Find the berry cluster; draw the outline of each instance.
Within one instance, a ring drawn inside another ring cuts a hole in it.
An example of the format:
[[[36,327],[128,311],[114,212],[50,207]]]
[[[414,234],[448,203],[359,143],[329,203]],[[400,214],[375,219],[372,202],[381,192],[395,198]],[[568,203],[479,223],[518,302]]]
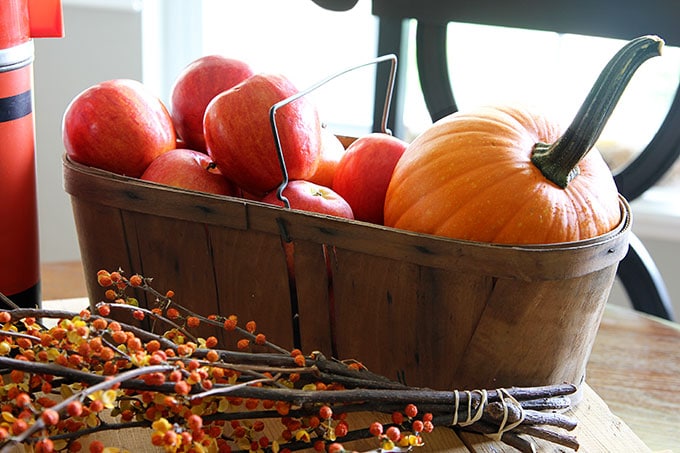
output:
[[[49,329],[36,321],[37,316],[25,316],[28,309],[0,311],[0,366],[8,370],[6,383],[0,387],[1,416],[0,441],[5,446],[17,441],[32,444],[37,453],[84,451],[84,442],[107,430],[144,426],[150,428],[150,443],[169,452],[283,452],[312,447],[318,451],[344,452],[341,440],[352,439],[347,413],[351,400],[336,406],[324,403],[324,394],[347,390],[342,376],[371,376],[359,362],[331,362],[331,372],[319,377],[308,364],[324,362],[323,356],[306,356],[299,350],[288,351],[269,343],[254,321],[247,321],[242,328],[236,316],[203,316],[189,312],[173,301],[174,292],[159,293],[149,285],[151,280],[138,275],[126,277],[123,271],[101,271],[97,272],[97,281],[104,289],[105,300],[96,305],[95,313],[86,308],[77,314],[54,313],[44,310],[36,313],[42,318],[56,317],[56,324]],[[412,435],[402,435],[403,420],[377,434],[382,447],[423,445],[420,433],[432,428],[427,418],[412,422],[415,405],[408,405],[405,412],[414,431]],[[235,350],[219,349],[217,337],[196,337],[190,332],[205,323],[239,334]],[[113,317],[115,311],[128,312],[136,321],[153,320],[156,327],[163,323],[162,334],[155,334]],[[126,293],[132,288],[150,292],[158,303],[153,309],[142,308],[136,299]],[[270,348],[277,360],[272,362],[272,354],[247,353],[251,344]],[[105,446],[100,440],[88,441],[90,452],[103,452]]]

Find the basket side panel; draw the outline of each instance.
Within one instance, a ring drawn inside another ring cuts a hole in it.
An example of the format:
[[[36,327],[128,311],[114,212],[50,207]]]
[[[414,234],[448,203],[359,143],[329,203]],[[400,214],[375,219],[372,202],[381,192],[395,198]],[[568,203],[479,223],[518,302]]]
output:
[[[423,267],[409,263],[336,249],[332,260],[333,286],[335,301],[333,315],[338,357],[343,359],[358,358],[372,371],[411,385],[448,389],[453,381],[452,373],[473,331],[490,291],[492,280],[489,276],[473,275]]]
[[[216,311],[215,283],[212,277],[212,264],[207,232],[204,224],[130,211],[124,213],[125,224],[129,246],[139,252],[139,265],[128,270],[153,278],[152,285],[157,291],[164,293],[168,290],[173,290],[176,294],[174,301],[191,311],[205,316]],[[219,335],[221,329],[203,326],[193,333],[202,336]],[[146,306],[152,308],[156,306],[155,296],[146,293],[145,298]]]
[[[137,251],[129,245],[125,225],[123,212],[119,209],[71,197],[72,207],[77,233],[85,281],[90,301],[94,304],[103,299],[104,291],[98,284],[96,274],[98,270],[103,269],[111,271],[120,268],[128,270],[137,268],[139,264]]]
[[[473,338],[463,355],[463,360],[456,375],[456,384],[459,388],[501,386],[529,386],[553,384],[568,382],[579,385],[583,379],[587,362],[616,272],[616,265],[599,271],[573,279],[527,283],[517,280],[499,279],[479,322]]]
[[[256,320],[258,331],[266,335],[267,339],[284,348],[294,348],[293,315],[291,305],[291,290],[289,284],[285,250],[278,235],[249,230],[241,230],[209,226],[213,270],[210,275],[216,288],[217,313],[223,316],[234,314],[239,318],[241,326],[249,320]]]
[[[333,356],[335,347],[332,343],[333,327],[330,316],[331,298],[333,293],[331,288],[329,254],[327,246],[313,242],[297,240],[294,246],[295,282],[299,320],[300,347],[302,351],[309,352],[317,350],[328,356]]]

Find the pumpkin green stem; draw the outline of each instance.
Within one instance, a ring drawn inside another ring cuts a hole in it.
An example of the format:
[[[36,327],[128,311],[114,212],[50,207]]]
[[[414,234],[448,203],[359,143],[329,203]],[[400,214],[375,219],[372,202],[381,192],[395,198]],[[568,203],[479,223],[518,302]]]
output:
[[[644,62],[652,57],[660,55],[664,43],[662,39],[656,36],[643,36],[630,41],[609,61],[592,88],[566,132],[554,144],[537,143],[532,152],[531,160],[541,171],[545,177],[562,188],[566,188],[571,180],[578,175],[578,163],[590,150],[598,139],[622,94],[635,72]]]

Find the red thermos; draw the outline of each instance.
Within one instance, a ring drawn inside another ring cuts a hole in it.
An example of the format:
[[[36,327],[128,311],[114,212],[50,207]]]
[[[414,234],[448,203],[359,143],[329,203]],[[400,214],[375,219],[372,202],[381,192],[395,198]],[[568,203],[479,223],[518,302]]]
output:
[[[1,0],[0,5],[0,291],[20,306],[33,307],[41,305],[36,177],[35,124],[33,113],[33,65],[34,52],[32,37],[63,37],[62,10],[60,0]]]

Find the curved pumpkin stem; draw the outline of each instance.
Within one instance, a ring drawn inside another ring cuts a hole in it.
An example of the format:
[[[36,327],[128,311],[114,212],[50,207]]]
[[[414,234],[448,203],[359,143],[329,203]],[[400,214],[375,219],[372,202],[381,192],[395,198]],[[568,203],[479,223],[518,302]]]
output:
[[[533,164],[539,168],[545,177],[562,188],[566,188],[571,180],[578,175],[578,163],[590,150],[598,139],[622,94],[635,72],[644,62],[652,57],[660,55],[664,43],[662,39],[656,36],[643,36],[630,41],[611,59],[598,78],[566,132],[554,144],[537,143],[534,147],[531,158]]]

